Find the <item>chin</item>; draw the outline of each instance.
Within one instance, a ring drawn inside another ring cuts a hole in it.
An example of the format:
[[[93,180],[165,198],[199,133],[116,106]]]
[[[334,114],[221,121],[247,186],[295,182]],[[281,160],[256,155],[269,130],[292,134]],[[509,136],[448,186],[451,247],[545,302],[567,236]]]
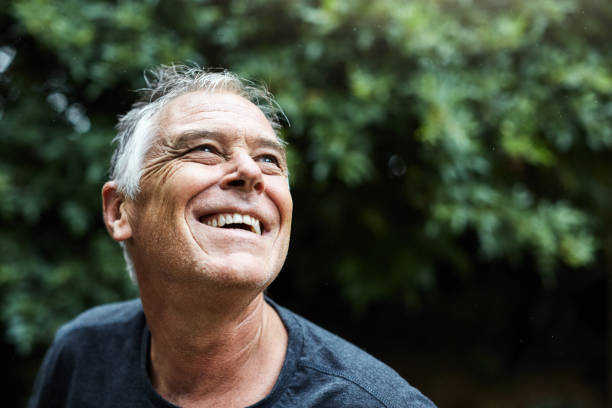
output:
[[[253,260],[231,259],[231,262],[223,262],[219,264],[212,265],[208,263],[197,269],[196,273],[199,277],[202,284],[213,287],[230,289],[230,288],[262,291],[276,278],[278,271],[271,270],[271,268],[262,266],[254,267]]]

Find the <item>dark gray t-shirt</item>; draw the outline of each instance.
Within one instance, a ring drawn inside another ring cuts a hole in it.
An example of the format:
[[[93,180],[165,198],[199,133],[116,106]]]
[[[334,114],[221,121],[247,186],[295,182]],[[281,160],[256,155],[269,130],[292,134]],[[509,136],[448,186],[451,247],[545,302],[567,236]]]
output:
[[[150,382],[147,370],[150,338],[140,300],[100,306],[85,312],[59,330],[38,374],[29,407],[176,407],[159,396]],[[435,407],[432,402],[411,386],[389,367],[358,348],[269,300],[279,314],[289,333],[288,349],[281,373],[271,393],[252,407]]]

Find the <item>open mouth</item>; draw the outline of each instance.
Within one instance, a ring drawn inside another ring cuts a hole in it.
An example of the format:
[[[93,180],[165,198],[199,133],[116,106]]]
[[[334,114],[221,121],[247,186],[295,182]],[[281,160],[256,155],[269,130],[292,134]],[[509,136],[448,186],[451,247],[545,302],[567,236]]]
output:
[[[243,229],[261,235],[262,225],[260,221],[254,217],[247,215],[236,213],[227,213],[225,214],[218,214],[202,218],[200,221],[209,226],[230,229]]]

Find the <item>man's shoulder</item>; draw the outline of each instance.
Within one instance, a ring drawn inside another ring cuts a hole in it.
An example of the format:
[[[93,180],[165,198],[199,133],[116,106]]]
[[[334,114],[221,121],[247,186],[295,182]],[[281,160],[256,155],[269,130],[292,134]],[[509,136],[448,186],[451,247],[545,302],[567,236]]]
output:
[[[110,330],[113,331],[118,326],[131,324],[141,316],[143,317],[142,306],[139,298],[131,300],[106,304],[94,307],[83,312],[60,328],[56,335],[56,341],[85,332],[102,332]]]
[[[54,340],[47,354],[50,366],[56,365],[64,370],[74,370],[74,367],[88,367],[89,372],[99,372],[110,365],[114,365],[119,358],[124,360],[128,358],[129,350],[137,350],[141,340],[142,329],[144,324],[144,317],[140,300],[133,300],[97,306],[82,313],[61,327],[57,332]]]
[[[59,329],[39,371],[33,393],[28,406],[37,407],[83,406],[104,394],[110,389],[115,390],[135,389],[134,381],[128,383],[127,379],[133,380],[138,372],[141,356],[139,349],[144,317],[139,299],[94,307],[82,313]],[[122,398],[132,393],[125,392]]]
[[[406,381],[393,369],[360,348],[287,309],[277,305],[277,309],[290,330],[296,331],[302,342],[297,364],[299,368],[305,375],[326,383],[328,387],[344,388],[358,398],[363,398],[362,403],[366,406],[405,407],[434,407],[434,404]],[[345,396],[347,391],[342,391]]]

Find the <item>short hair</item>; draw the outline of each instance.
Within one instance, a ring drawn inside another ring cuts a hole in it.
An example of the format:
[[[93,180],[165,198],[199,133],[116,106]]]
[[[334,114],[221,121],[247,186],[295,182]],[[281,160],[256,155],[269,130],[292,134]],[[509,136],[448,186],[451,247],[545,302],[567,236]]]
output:
[[[132,106],[128,113],[120,117],[117,126],[117,134],[113,140],[116,146],[112,155],[109,174],[111,180],[115,182],[119,191],[132,200],[137,196],[145,157],[159,131],[158,115],[167,104],[177,97],[191,92],[200,91],[211,93],[231,93],[242,97],[256,105],[263,113],[276,133],[279,141],[284,144],[278,133],[284,123],[288,124],[288,120],[273,96],[264,85],[254,83],[226,70],[216,70],[201,68],[195,65],[161,65],[145,72],[145,81],[148,87],[137,90],[139,98]],[[130,278],[135,282],[137,281],[131,259],[124,243],[120,242]]]
[[[145,72],[146,87],[137,91],[141,96],[132,106],[128,113],[120,117],[117,126],[118,133],[112,141],[117,145],[112,155],[110,169],[110,179],[116,182],[118,190],[130,198],[135,198],[138,192],[144,158],[159,130],[158,115],[167,104],[177,97],[190,92],[201,91],[212,93],[230,93],[243,97],[258,107],[268,120],[281,142],[278,132],[283,122],[288,123],[287,119],[279,105],[266,87],[245,79],[227,70],[213,70],[201,68],[197,66],[177,65],[161,65]]]

